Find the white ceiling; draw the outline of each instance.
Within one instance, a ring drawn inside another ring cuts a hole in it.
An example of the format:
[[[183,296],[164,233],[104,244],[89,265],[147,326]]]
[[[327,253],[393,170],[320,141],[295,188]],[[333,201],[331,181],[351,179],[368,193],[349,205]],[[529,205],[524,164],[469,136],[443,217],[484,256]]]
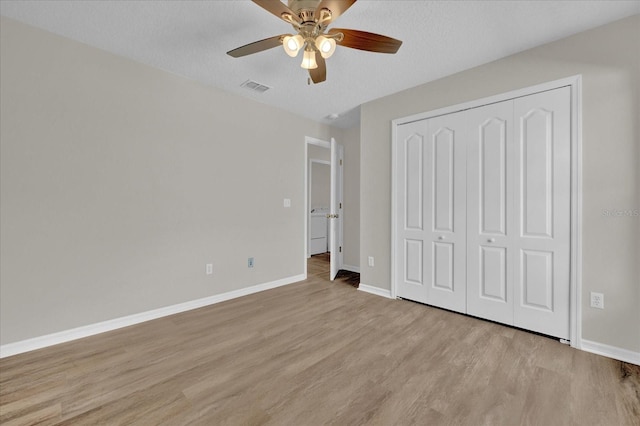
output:
[[[307,86],[307,72],[298,66],[302,58],[289,58],[280,47],[238,59],[226,55],[227,51],[245,44],[279,34],[292,32],[292,27],[249,1],[21,1],[1,0],[0,14],[173,73],[319,121],[347,128],[359,122],[359,106],[363,103],[546,43],[640,12],[640,0],[624,1],[523,1],[397,1],[359,0],[331,26],[378,32],[404,41],[396,55],[378,54],[339,47],[327,63],[327,82]],[[255,93],[239,86],[248,78],[272,88],[263,94]],[[341,114],[337,120],[331,121],[325,117],[333,113]]]

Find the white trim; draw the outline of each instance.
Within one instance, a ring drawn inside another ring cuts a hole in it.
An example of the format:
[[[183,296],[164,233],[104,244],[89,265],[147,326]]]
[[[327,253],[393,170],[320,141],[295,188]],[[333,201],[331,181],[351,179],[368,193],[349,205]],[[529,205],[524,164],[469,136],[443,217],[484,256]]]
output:
[[[582,339],[582,350],[599,355],[619,360],[625,362],[640,365],[640,352],[637,352],[621,348],[600,343]]]
[[[570,298],[570,325],[571,347],[582,349],[582,75],[576,75],[571,85],[571,152],[570,156],[572,164],[571,169],[571,211],[570,248],[571,252],[570,281],[570,294],[574,296]]]
[[[307,274],[301,274],[220,294],[160,308],[127,316],[79,327],[0,346],[0,359],[22,353],[106,332],[167,316],[215,304],[259,292],[305,280]]]
[[[390,297],[395,299],[397,295],[396,268],[396,238],[397,240],[396,229],[397,217],[396,212],[398,204],[398,193],[396,189],[397,185],[397,160],[396,156],[397,146],[397,135],[398,125],[401,124],[398,120],[392,120],[391,161],[391,261],[390,270],[391,274],[390,291]]]
[[[316,138],[307,136],[305,136],[305,143],[315,145],[324,148],[330,149],[330,142]]]
[[[421,120],[422,120],[474,108],[526,96],[567,86],[576,86],[577,81],[581,79],[581,74],[569,77],[560,79],[499,94],[466,102],[442,108],[392,120],[392,126],[395,126]],[[572,97],[574,92],[572,89]]]
[[[309,215],[308,213],[310,209],[309,202],[309,175],[308,148],[309,142],[307,141],[308,137],[305,137],[304,150],[304,174],[303,178],[304,182],[304,230],[303,251],[304,255],[303,264],[303,270],[306,277],[308,272],[307,265],[310,257],[309,236]]]
[[[570,338],[571,346],[581,350],[582,330],[582,311],[581,307],[582,293],[582,161],[582,79],[581,74],[569,77],[560,79],[516,90],[455,105],[392,120],[391,161],[392,168],[391,183],[392,196],[391,217],[391,285],[390,295],[397,298],[396,266],[396,257],[395,242],[397,237],[396,232],[396,212],[398,195],[396,189],[397,181],[396,176],[397,168],[396,164],[397,130],[399,125],[474,108],[568,86],[571,86],[571,160],[572,164],[571,177],[571,241],[570,290],[571,294],[570,303]]]
[[[360,273],[360,267],[351,265],[343,264],[341,269],[356,273]]]
[[[358,289],[358,290],[371,294],[391,299],[395,299],[391,294],[391,290],[381,289],[381,288],[360,283]]]

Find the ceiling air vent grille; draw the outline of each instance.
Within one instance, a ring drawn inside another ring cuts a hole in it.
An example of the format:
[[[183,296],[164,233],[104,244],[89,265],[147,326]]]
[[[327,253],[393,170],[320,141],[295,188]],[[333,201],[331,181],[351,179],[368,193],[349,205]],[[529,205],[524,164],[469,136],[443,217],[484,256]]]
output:
[[[258,93],[263,93],[270,89],[271,88],[267,86],[256,82],[251,80],[248,80],[241,84],[241,87],[243,87]]]

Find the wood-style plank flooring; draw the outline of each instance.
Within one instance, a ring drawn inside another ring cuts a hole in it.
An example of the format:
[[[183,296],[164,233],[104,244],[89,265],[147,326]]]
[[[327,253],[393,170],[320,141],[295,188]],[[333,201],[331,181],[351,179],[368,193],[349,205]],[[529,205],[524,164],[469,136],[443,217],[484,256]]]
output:
[[[0,425],[62,424],[75,425],[186,425],[406,425],[460,424],[465,425],[640,425],[640,381],[637,367],[577,350],[541,336],[406,301],[394,301],[363,293],[344,283],[327,281],[320,259],[310,259],[309,280],[61,345],[0,360]]]

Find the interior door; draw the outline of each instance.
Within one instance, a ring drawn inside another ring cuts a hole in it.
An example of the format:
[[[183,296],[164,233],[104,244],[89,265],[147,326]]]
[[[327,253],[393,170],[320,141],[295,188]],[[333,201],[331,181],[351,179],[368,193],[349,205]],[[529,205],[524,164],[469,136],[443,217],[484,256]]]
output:
[[[514,229],[513,222],[514,164],[513,129],[513,100],[502,102],[469,110],[469,123],[471,130],[468,147],[467,180],[467,263],[468,272],[467,313],[476,316],[507,324],[513,324],[513,263],[514,259],[513,246]]]
[[[343,255],[342,251],[343,243],[343,175],[344,151],[343,147],[332,138],[331,141],[331,190],[330,199],[329,228],[330,234],[329,238],[330,252],[330,280],[334,280],[338,272],[342,268],[343,262]]]
[[[465,121],[466,111],[426,120],[422,120],[397,126],[396,162],[397,179],[396,278],[398,296],[408,299],[460,312],[466,312],[465,220],[466,202],[465,188],[466,184],[465,146],[466,132]]]
[[[398,126],[396,132],[396,191],[397,197],[396,212],[395,271],[398,296],[407,299],[427,303],[427,282],[423,271],[424,267],[425,247],[428,238],[424,217],[424,212],[428,207],[424,196],[425,176],[425,169],[428,162],[427,154],[428,126],[428,120],[422,120],[404,124]]]
[[[570,87],[566,87],[519,98],[514,101],[515,132],[516,136],[515,151],[516,162],[519,166],[516,179],[515,194],[516,239],[515,282],[514,325],[560,338],[569,339],[570,269]]]
[[[427,288],[427,303],[458,312],[466,312],[466,150],[468,135],[468,111],[464,111],[428,119],[428,125],[424,192],[427,204],[423,211],[427,231],[425,249],[425,279],[429,284]]]

